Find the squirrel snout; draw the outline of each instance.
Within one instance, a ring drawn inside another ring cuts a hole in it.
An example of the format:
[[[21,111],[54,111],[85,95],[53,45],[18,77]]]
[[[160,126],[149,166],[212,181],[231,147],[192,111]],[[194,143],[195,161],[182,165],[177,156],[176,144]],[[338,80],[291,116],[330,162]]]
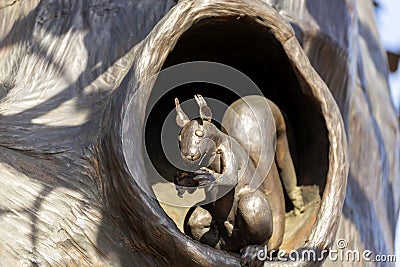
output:
[[[191,161],[195,161],[199,159],[200,157],[200,155],[196,154],[191,154],[184,156],[187,157],[185,158]]]

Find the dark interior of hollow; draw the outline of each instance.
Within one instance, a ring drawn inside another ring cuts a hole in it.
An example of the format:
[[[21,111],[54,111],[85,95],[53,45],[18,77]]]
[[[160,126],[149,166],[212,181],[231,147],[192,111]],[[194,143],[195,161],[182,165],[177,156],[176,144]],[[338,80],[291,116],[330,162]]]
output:
[[[224,17],[205,19],[195,24],[182,35],[172,52],[168,56],[163,66],[165,68],[184,62],[199,61],[209,61],[223,63],[239,70],[251,78],[261,90],[264,95],[278,105],[286,116],[288,126],[291,131],[289,138],[291,151],[297,173],[299,185],[318,185],[322,194],[328,170],[328,134],[319,104],[312,96],[304,94],[301,89],[294,71],[281,45],[270,32],[268,28],[248,18]],[[160,134],[162,125],[168,113],[174,109],[174,98],[178,97],[182,102],[199,93],[206,97],[217,99],[229,105],[238,99],[237,95],[225,88],[210,84],[203,83],[181,85],[166,93],[157,103],[150,113],[146,129],[146,146],[151,159],[160,173],[166,173],[170,178],[176,171],[162,155]]]

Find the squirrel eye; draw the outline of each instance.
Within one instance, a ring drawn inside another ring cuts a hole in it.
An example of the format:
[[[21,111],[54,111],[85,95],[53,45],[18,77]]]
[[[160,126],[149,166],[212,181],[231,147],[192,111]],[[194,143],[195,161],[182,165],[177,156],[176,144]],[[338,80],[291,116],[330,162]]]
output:
[[[204,136],[204,132],[200,130],[196,130],[195,132],[196,136],[201,137],[203,137]]]

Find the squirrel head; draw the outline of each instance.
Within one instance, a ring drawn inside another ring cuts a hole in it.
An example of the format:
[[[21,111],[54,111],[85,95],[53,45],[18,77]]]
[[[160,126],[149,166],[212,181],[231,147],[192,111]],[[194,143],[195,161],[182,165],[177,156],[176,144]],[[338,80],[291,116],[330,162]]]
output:
[[[177,112],[176,119],[177,124],[181,127],[181,131],[178,137],[180,149],[182,157],[185,161],[205,163],[208,166],[214,160],[216,149],[216,143],[218,139],[218,135],[219,131],[215,125],[211,122],[212,114],[211,110],[201,95],[195,95],[196,101],[200,109],[200,119],[189,120],[188,116],[184,112],[180,106],[178,98],[175,98],[176,112]]]

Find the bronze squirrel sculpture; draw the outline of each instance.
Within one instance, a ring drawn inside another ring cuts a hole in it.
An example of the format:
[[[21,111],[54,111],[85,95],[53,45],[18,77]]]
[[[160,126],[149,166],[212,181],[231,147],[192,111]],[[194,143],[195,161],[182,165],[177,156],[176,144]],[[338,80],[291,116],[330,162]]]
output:
[[[200,160],[205,161],[207,167],[202,167],[191,175],[185,174],[175,179],[175,184],[183,186],[208,186],[208,191],[217,192],[219,187],[233,188],[228,193],[211,203],[190,210],[185,221],[185,233],[197,240],[213,247],[230,251],[237,251],[243,248],[242,257],[242,263],[247,261],[249,257],[254,260],[255,249],[259,249],[262,245],[267,245],[269,251],[279,249],[283,239],[285,220],[285,204],[281,180],[297,212],[301,211],[304,206],[288,145],[285,122],[282,114],[277,106],[269,100],[260,96],[247,96],[233,103],[224,116],[222,124],[229,135],[219,130],[211,121],[212,113],[202,95],[196,95],[195,99],[200,109],[200,120],[190,120],[180,107],[179,100],[175,98],[176,112],[176,123],[182,128],[178,138],[182,157],[184,161],[198,165]],[[265,170],[270,166],[262,166],[264,159],[260,158],[263,141],[258,139],[266,134],[276,136],[276,150],[275,157],[270,170]],[[264,113],[265,105],[269,105],[277,129],[270,129],[263,124],[264,119],[256,121],[254,117],[262,118],[269,115]],[[260,187],[254,190],[250,190],[251,180],[263,181]],[[246,127],[238,127],[238,118],[248,121]],[[264,180],[255,168],[260,163],[261,173],[267,176]],[[243,134],[247,134],[251,137],[243,138]],[[177,188],[179,194],[183,194],[182,190]]]

